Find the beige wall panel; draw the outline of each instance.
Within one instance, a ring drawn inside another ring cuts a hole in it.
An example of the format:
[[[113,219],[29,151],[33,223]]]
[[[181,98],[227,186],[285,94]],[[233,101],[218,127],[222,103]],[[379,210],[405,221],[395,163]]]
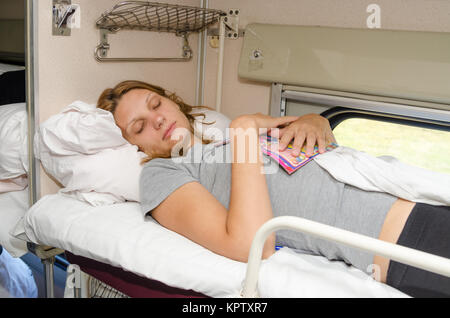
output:
[[[240,10],[240,28],[244,28],[249,23],[260,23],[329,26],[357,28],[367,28],[367,20],[370,14],[366,12],[368,5],[374,3],[380,5],[381,29],[415,30],[441,32],[450,32],[450,1],[446,0],[351,0],[246,0],[209,0],[209,8],[227,10],[234,7]],[[268,113],[269,105],[270,85],[243,80],[238,77],[238,66],[242,43],[242,39],[236,40],[226,40],[223,85],[222,112],[232,118],[247,113],[261,112]],[[214,106],[216,97],[215,92],[218,50],[208,46],[205,93],[205,104]]]
[[[431,32],[375,29],[373,30],[365,29],[327,27],[260,24],[256,23],[247,26],[239,67],[239,77],[269,83],[275,82],[306,87],[326,89],[343,92],[350,92],[446,104],[450,105],[450,32]],[[254,50],[259,50],[262,57],[256,60],[253,55]]]
[[[195,99],[195,80],[196,76],[198,35],[192,34],[189,39],[195,57],[190,62],[155,62],[133,63],[99,63],[94,58],[94,50],[99,42],[99,32],[95,26],[95,22],[105,10],[111,9],[119,1],[113,0],[80,0],[72,1],[81,5],[81,29],[73,29],[70,37],[52,36],[52,0],[39,0],[38,7],[39,14],[38,29],[38,80],[39,92],[37,98],[40,122],[44,121],[52,115],[57,113],[74,101],[79,100],[89,103],[96,103],[98,97],[105,88],[111,87],[120,81],[130,79],[142,80],[159,85],[177,93],[184,98],[186,102],[193,103]],[[125,31],[109,36],[111,47],[109,57],[181,57],[182,39],[171,34],[139,31]],[[41,172],[41,195],[57,192],[59,188],[46,174]],[[167,1],[165,2],[189,5],[198,5],[198,0],[187,0],[183,1]]]

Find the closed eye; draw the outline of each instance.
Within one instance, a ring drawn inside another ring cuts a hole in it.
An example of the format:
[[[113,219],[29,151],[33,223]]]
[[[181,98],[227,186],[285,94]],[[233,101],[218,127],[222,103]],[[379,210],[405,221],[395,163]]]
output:
[[[160,100],[157,105],[154,106],[153,109],[157,109],[161,104],[161,100]]]
[[[145,126],[144,122],[142,121],[140,121],[138,125],[140,126],[137,126],[138,130],[134,132],[136,133],[134,134],[140,134],[143,130]]]

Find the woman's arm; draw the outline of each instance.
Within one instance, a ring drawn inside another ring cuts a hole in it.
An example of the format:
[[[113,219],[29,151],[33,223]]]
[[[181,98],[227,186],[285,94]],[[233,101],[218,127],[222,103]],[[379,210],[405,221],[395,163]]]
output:
[[[200,184],[196,182],[189,183],[176,190],[157,207],[152,212],[152,216],[162,225],[221,255],[240,261],[246,262],[253,238],[256,232],[264,223],[272,218],[272,212],[270,199],[263,169],[261,150],[259,144],[259,128],[274,128],[297,119],[297,117],[287,117],[275,118],[259,114],[242,116],[233,121],[230,126],[231,147],[233,155],[230,198],[230,202],[228,211]],[[263,253],[265,259],[274,253],[275,235],[272,235],[266,242]],[[248,142],[245,146],[241,142],[248,138]]]
[[[273,217],[272,209],[265,177],[265,174],[262,173],[263,165],[261,161],[261,152],[258,135],[259,129],[258,125],[252,118],[246,117],[241,117],[230,124],[230,144],[232,152],[231,184],[229,214],[227,220],[227,230],[229,234],[239,240],[246,251],[249,251],[251,243],[256,232],[264,223]],[[268,238],[264,247],[264,253],[266,257],[270,256],[274,251],[275,243],[275,235],[273,234]]]

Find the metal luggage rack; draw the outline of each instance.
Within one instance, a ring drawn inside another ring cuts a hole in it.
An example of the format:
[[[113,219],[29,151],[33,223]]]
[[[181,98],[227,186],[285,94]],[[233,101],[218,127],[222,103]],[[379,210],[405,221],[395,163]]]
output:
[[[97,20],[96,25],[100,30],[101,42],[95,50],[95,57],[99,62],[110,61],[176,61],[186,61],[192,59],[192,51],[189,45],[188,38],[189,33],[200,32],[209,26],[219,21],[220,17],[227,14],[219,10],[194,7],[153,2],[135,1],[125,1],[114,6],[111,10],[107,11]],[[107,39],[108,34],[115,33],[123,29],[130,30],[138,30],[175,33],[176,36],[182,37],[184,42],[182,56],[181,58],[106,58],[110,46]]]

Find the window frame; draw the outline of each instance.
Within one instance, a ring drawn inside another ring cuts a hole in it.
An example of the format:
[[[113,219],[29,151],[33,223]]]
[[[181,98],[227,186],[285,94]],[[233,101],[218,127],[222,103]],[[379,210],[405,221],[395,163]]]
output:
[[[321,113],[320,115],[328,119],[332,130],[334,130],[339,124],[348,119],[359,118],[391,123],[411,126],[436,130],[446,131],[450,132],[450,123],[443,121],[439,121],[399,115],[388,114],[379,112],[364,110],[360,110],[352,108],[338,107],[333,107]]]

